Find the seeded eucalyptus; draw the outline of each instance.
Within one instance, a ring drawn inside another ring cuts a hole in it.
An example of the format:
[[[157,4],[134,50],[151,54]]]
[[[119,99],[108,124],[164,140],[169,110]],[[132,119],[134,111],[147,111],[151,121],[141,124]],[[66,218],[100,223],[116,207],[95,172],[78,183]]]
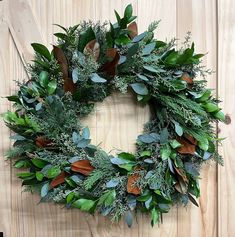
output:
[[[32,44],[35,54],[35,61],[28,69],[31,76],[30,80],[20,85],[17,93],[6,98],[14,104],[15,110],[4,113],[5,124],[15,133],[11,138],[15,140],[14,146],[6,153],[7,157],[15,160],[14,166],[18,169],[25,168],[22,172],[17,174],[28,191],[38,191],[43,202],[52,200],[69,208],[73,207],[91,213],[98,212],[105,216],[109,216],[112,221],[117,221],[124,217],[128,226],[132,225],[134,213],[138,211],[150,214],[152,226],[158,222],[162,213],[167,213],[173,204],[186,204],[190,201],[197,206],[196,198],[200,197],[199,179],[201,165],[211,159],[223,163],[215,145],[218,140],[211,123],[224,120],[224,115],[218,105],[218,100],[213,97],[212,90],[206,88],[205,80],[194,80],[199,73],[204,76],[208,72],[200,65],[203,54],[194,53],[194,43],[189,45],[188,37],[182,48],[176,50],[175,41],[165,42],[154,38],[154,32],[159,22],[153,22],[145,32],[138,34],[136,19],[132,14],[132,5],[127,5],[123,18],[115,11],[117,22],[108,24],[85,22],[67,29],[59,25],[63,32],[54,34],[59,39],[51,53],[45,46],[36,43]],[[81,119],[93,112],[96,102],[103,100],[115,90],[125,93],[131,90],[138,102],[150,106],[152,114],[150,121],[145,126],[143,134],[139,135],[136,141],[136,153],[132,154],[124,151],[114,156],[91,144],[89,128],[81,125]]]

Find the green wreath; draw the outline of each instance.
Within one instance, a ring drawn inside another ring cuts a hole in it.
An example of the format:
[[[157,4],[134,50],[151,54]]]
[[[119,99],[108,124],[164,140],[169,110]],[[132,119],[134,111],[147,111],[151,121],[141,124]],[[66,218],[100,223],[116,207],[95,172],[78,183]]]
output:
[[[99,212],[104,216],[108,215],[112,221],[118,221],[123,215],[129,227],[132,223],[133,217],[132,213],[138,211],[151,214],[152,225],[158,222],[162,213],[167,213],[173,204],[186,204],[190,201],[198,206],[193,196],[199,197],[200,193],[198,181],[202,164],[212,158],[221,164],[222,160],[214,145],[218,141],[211,122],[224,121],[224,115],[218,106],[218,100],[212,96],[212,89],[207,89],[205,80],[194,80],[199,73],[204,78],[210,72],[201,66],[200,61],[204,54],[194,54],[194,43],[190,44],[188,35],[182,48],[176,49],[175,40],[164,42],[153,38],[158,22],[153,22],[146,31],[140,34],[137,33],[136,16],[132,16],[132,5],[127,5],[122,19],[115,10],[117,22],[110,25],[97,23],[87,22],[68,28],[61,27],[64,33],[55,33],[58,43],[50,54],[46,47],[36,43],[32,44],[35,54],[34,63],[27,68],[30,74],[30,80],[19,85],[18,93],[6,98],[14,103],[15,111],[3,114],[6,124],[15,134],[11,138],[15,140],[14,145],[6,154],[7,157],[16,159],[14,166],[18,168],[27,168],[29,171],[16,174],[28,191],[39,191],[42,201],[52,200],[57,203],[63,203],[68,208],[73,207],[91,213]],[[122,152],[114,156],[91,144],[89,129],[80,123],[81,118],[89,115],[93,111],[95,103],[102,101],[115,90],[119,90],[122,94],[132,90],[139,103],[151,106],[152,118],[145,126],[144,133],[137,137],[135,154]]]

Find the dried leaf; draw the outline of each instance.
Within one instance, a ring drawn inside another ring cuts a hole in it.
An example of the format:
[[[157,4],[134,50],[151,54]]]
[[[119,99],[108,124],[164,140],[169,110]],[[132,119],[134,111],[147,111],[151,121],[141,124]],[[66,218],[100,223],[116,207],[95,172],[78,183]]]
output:
[[[180,137],[178,138],[177,139],[177,140],[182,146],[177,149],[178,152],[182,154],[192,154],[192,156],[195,152],[195,148],[197,147],[193,144],[192,145],[190,141]]]
[[[178,176],[182,177],[183,181],[187,182],[188,184],[188,179],[185,173],[182,169],[175,167],[173,168],[175,169],[177,173],[177,178]]]
[[[189,141],[190,141],[191,144],[196,145],[197,145],[197,140],[191,136],[189,135],[185,135],[185,138]]]
[[[74,83],[73,82],[71,78],[69,78],[68,65],[68,63],[65,55],[62,49],[56,46],[53,46],[53,53],[55,58],[58,62],[61,67],[61,69],[63,77],[64,83],[63,87],[65,92],[71,91],[69,92],[74,92],[76,88]]]
[[[97,61],[99,57],[100,53],[100,46],[98,42],[94,39],[95,40],[90,40],[92,41],[88,42],[84,49],[84,53],[87,55],[92,55],[94,57],[95,61]]]
[[[64,183],[65,182],[65,178],[69,175],[65,172],[63,170],[55,179],[54,178],[50,184],[50,188],[53,188],[59,185],[60,184]]]
[[[139,178],[139,174],[135,173],[136,174],[133,174],[128,177],[127,188],[127,192],[132,194],[137,195],[141,193],[141,192],[140,188],[135,185],[136,182]]]
[[[188,193],[188,197],[191,202],[196,206],[199,207],[199,205],[192,195]]]
[[[78,172],[86,176],[88,176],[94,169],[95,168],[91,165],[89,160],[81,160],[77,161],[71,164],[71,170],[75,172]]]
[[[187,82],[189,84],[193,84],[193,80],[189,75],[188,73],[183,73],[182,78],[181,76],[182,80],[183,80]]]
[[[108,75],[115,76],[116,72],[116,70],[120,56],[116,49],[115,48],[111,48],[107,50],[106,55],[109,58],[111,58],[111,61],[106,62],[99,70],[101,72],[107,73]]]
[[[53,145],[52,141],[42,136],[40,136],[36,138],[35,143],[37,147],[42,148],[47,147]]]
[[[130,38],[131,39],[132,39],[136,36],[138,35],[138,28],[136,22],[131,22],[133,23],[129,24],[127,28],[130,32],[128,35]]]

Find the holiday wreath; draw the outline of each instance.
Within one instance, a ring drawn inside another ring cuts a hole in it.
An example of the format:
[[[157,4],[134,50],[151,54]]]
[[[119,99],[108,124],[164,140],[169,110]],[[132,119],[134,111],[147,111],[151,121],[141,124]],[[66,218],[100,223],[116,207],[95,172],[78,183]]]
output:
[[[109,27],[105,24],[85,22],[70,28],[61,27],[64,33],[55,33],[58,43],[50,53],[44,45],[32,43],[35,54],[34,64],[28,66],[30,80],[19,84],[19,90],[16,95],[8,96],[8,100],[14,102],[15,112],[8,111],[4,115],[5,124],[15,133],[11,138],[15,140],[14,145],[5,155],[16,160],[14,167],[29,169],[17,175],[29,191],[39,191],[42,201],[49,200],[92,213],[97,211],[116,222],[123,216],[130,227],[132,223],[132,213],[138,210],[145,213],[150,213],[152,226],[159,221],[160,214],[168,212],[172,205],[180,203],[185,205],[190,201],[197,205],[195,198],[200,196],[198,180],[202,164],[211,158],[220,163],[223,161],[217,152],[215,144],[218,140],[211,122],[223,121],[225,117],[218,106],[218,100],[212,96],[212,90],[206,88],[206,80],[194,80],[198,74],[204,76],[210,72],[201,66],[200,59],[204,54],[194,54],[194,44],[189,44],[188,36],[181,49],[176,49],[175,40],[165,42],[154,39],[154,31],[159,22],[153,22],[144,33],[138,34],[135,18],[132,14],[132,5],[127,5],[122,19],[115,10],[117,22]],[[104,151],[97,146],[90,144],[89,129],[81,124],[81,119],[93,111],[95,103],[104,100],[114,90],[119,90],[122,94],[132,90],[139,103],[150,105],[152,117],[149,122],[145,124],[144,133],[137,137],[135,154],[121,152],[114,156]]]

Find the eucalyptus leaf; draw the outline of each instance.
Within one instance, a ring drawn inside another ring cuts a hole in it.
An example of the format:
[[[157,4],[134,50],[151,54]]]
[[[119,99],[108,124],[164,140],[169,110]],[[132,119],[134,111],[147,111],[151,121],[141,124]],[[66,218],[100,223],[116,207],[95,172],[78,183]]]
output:
[[[41,192],[41,197],[43,198],[47,196],[48,192],[49,192],[50,186],[49,182],[47,182],[42,186],[41,190],[40,194]]]
[[[93,73],[91,77],[91,80],[96,83],[103,83],[107,82],[107,80],[101,77],[96,73]]]
[[[135,92],[140,95],[146,95],[148,94],[148,90],[146,86],[144,85],[146,84],[140,83],[134,83],[130,85]]]

